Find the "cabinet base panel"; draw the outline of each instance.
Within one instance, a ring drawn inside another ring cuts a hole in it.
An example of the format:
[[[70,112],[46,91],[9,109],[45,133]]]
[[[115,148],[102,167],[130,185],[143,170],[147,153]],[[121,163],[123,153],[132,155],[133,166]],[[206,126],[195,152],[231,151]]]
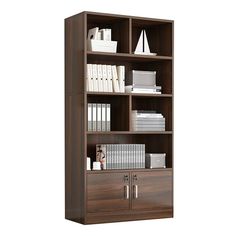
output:
[[[170,210],[149,212],[142,212],[144,213],[139,212],[114,214],[108,213],[99,214],[97,213],[88,213],[84,221],[84,219],[68,219],[78,223],[85,224],[89,224],[108,223],[117,222],[128,221],[141,220],[154,219],[169,218],[173,218],[173,209],[170,209]]]

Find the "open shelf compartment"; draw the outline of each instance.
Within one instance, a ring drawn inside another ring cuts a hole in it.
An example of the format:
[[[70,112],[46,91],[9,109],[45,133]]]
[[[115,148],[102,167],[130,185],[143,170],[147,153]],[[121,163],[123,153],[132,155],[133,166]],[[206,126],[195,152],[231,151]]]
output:
[[[88,57],[87,59],[87,63],[90,64],[98,64],[115,65],[119,66],[120,65],[124,65],[125,67],[125,83],[126,85],[130,85],[132,76],[131,74],[132,70],[138,70],[155,71],[157,72],[156,79],[156,85],[161,86],[162,86],[162,93],[165,94],[172,94],[172,60],[152,61],[153,62],[147,61],[136,61],[122,60],[122,58],[116,58],[116,60],[112,60],[108,57]]]
[[[150,110],[158,112],[156,113],[161,113],[165,118],[165,130],[168,131],[172,131],[172,99],[167,97],[147,97],[137,96],[133,96],[132,99],[132,110]],[[131,124],[132,120],[132,118],[130,121]]]
[[[114,96],[104,95],[88,94],[87,99],[87,103],[96,103],[107,104],[111,104],[111,131],[129,131],[129,96]]]
[[[114,134],[116,135],[103,134],[102,136],[99,134],[95,134],[93,135],[88,135],[87,138],[87,156],[91,158],[91,163],[96,160],[96,144],[145,144],[145,153],[166,153],[166,167],[168,168],[172,168],[172,135],[165,135],[151,134],[147,135],[143,134],[134,134],[130,135],[124,134]]]
[[[134,52],[140,36],[142,30],[146,30],[147,38],[149,43],[150,51],[153,53],[157,53],[157,55],[162,56],[172,56],[172,31],[173,25],[171,21],[159,20],[161,21],[155,20],[154,20],[132,19],[132,52]]]
[[[87,14],[87,31],[95,27],[99,27],[99,29],[106,28],[110,28],[112,31],[112,39],[113,41],[117,41],[117,52],[120,53],[129,53],[129,18],[120,17],[112,16],[106,16],[98,14],[93,14],[89,13],[91,14]]]

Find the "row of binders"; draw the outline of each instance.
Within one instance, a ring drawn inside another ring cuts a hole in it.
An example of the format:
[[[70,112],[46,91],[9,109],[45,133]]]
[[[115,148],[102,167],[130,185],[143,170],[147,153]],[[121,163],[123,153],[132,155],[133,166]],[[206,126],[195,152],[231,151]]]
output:
[[[103,163],[103,169],[128,169],[145,168],[145,144],[97,144],[96,147],[96,161],[99,161]]]
[[[111,129],[111,104],[89,103],[88,104],[88,131],[110,131]]]
[[[92,92],[113,92],[124,93],[125,91],[125,66],[121,65],[120,66],[112,65],[91,64],[87,64],[87,91]]]

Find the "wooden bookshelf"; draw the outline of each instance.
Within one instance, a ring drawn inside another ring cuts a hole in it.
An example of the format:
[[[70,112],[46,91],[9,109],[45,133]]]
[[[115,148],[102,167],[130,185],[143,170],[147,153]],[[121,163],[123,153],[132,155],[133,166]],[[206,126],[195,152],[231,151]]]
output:
[[[83,224],[103,223],[110,222],[173,217],[173,100],[174,96],[173,81],[173,36],[174,22],[170,20],[155,19],[90,12],[83,12],[65,19],[65,218]],[[90,64],[104,64],[125,65],[126,71],[126,81],[130,81],[129,72],[134,69],[139,70],[157,70],[158,85],[162,85],[162,94],[142,94],[98,92],[86,92],[86,65]],[[145,144],[146,152],[153,153],[166,153],[166,169],[120,169],[97,171],[91,171],[87,170],[86,160],[87,156],[91,157],[91,161],[95,161],[95,148],[97,143]],[[150,131],[144,132],[132,131],[131,110],[156,110],[163,114],[166,119],[166,132]],[[111,103],[111,131],[103,132],[87,131],[87,103]],[[87,50],[87,34],[89,29],[94,27],[105,28],[112,28],[112,39],[118,41],[117,53],[93,52]],[[138,55],[133,54],[142,28],[146,30],[151,52],[156,52],[158,56]]]

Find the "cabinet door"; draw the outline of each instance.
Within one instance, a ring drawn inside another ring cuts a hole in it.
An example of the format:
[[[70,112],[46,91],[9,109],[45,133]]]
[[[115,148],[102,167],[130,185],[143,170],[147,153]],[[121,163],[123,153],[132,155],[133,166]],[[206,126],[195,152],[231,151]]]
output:
[[[132,174],[132,209],[145,210],[145,209],[150,210],[170,210],[173,206],[173,199],[172,192],[173,194],[172,185],[172,171],[166,170],[156,170],[158,171],[141,172],[137,172]]]
[[[129,173],[99,173],[97,174],[89,174],[87,178],[87,204],[88,212],[101,212],[110,211],[125,210],[129,209],[129,200],[130,196],[129,185]]]

